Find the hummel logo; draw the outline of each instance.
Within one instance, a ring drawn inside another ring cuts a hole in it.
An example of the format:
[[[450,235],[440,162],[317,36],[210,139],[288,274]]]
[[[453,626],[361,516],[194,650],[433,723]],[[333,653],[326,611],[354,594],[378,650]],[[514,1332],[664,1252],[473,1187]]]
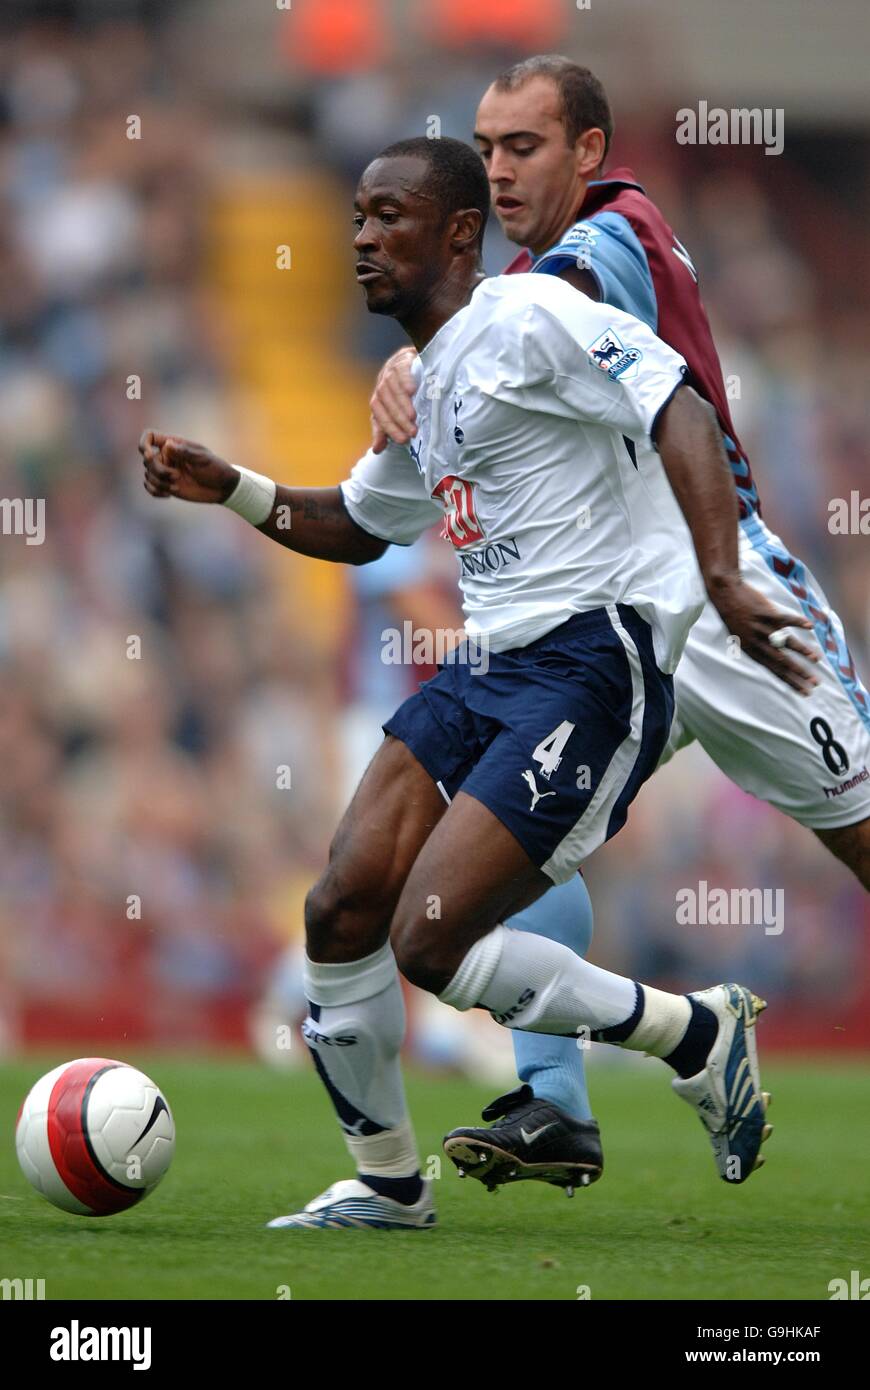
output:
[[[527,768],[521,775],[532,791],[532,800],[530,810],[534,812],[537,802],[545,797],[557,795],[554,791],[542,793],[538,791],[533,772]]]
[[[527,1145],[532,1143],[538,1137],[556,1124],[555,1121],[544,1125],[530,1133],[526,1131],[524,1127],[521,1127],[520,1132],[522,1138]]]

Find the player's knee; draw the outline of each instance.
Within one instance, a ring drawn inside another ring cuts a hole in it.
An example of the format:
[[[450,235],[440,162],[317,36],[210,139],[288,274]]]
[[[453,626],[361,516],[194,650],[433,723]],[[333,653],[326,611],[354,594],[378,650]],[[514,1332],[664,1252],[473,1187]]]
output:
[[[390,937],[400,973],[411,983],[431,993],[440,994],[447,986],[458,968],[446,934],[437,930],[439,924],[406,910],[399,910],[393,920]]]
[[[382,910],[372,897],[368,895],[368,905],[364,906],[361,895],[341,889],[328,869],[307,895],[305,905],[306,950],[312,959],[326,963],[354,960],[377,950],[385,940],[390,910]]]

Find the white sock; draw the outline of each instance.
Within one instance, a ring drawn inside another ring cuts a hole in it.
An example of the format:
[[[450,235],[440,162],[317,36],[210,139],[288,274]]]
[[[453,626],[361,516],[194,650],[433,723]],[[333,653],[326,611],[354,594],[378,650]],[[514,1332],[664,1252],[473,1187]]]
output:
[[[587,1028],[593,1040],[612,1042],[659,1056],[668,1056],[683,1038],[691,1016],[691,1005],[685,996],[673,995],[647,987],[591,964],[560,943],[499,925],[470,949],[440,999],[462,1011],[479,1005],[488,1009],[496,1021],[514,1029],[569,1036]]]
[[[315,963],[305,956],[305,985],[310,1011],[302,1032],[338,1115],[350,1153],[360,1173],[392,1179],[413,1178],[419,1171],[416,1143],[407,1110],[399,1058],[405,1030],[404,1002],[393,950],[387,942],[380,950],[358,961],[338,964]]]
[[[637,1025],[627,1038],[621,1040],[618,1044],[629,1050],[638,1050],[659,1058],[668,1057],[683,1039],[692,1017],[692,1006],[686,995],[677,995],[659,990],[645,984],[641,987],[642,993],[642,1007]]]

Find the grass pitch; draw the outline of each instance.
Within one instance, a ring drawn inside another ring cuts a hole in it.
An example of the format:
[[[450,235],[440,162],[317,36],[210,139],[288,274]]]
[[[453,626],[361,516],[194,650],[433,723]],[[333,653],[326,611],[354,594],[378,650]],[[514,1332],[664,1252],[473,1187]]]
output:
[[[470,1178],[462,1182],[445,1158],[436,1189],[440,1226],[422,1232],[268,1231],[266,1220],[299,1207],[333,1181],[352,1174],[328,1104],[313,1071],[282,1076],[252,1062],[137,1054],[124,1057],[153,1076],[168,1097],[179,1131],[176,1158],[162,1185],[140,1206],[113,1218],[87,1219],[61,1213],[33,1192],[18,1170],[13,1141],[17,1107],[30,1085],[62,1057],[54,1052],[0,1065],[0,1278],[43,1278],[48,1299],[277,1299],[350,1299],[575,1300],[584,1285],[593,1299],[829,1299],[828,1281],[870,1268],[870,1108],[868,1063],[764,1066],[764,1082],[774,1095],[766,1167],[739,1188],[728,1188],[716,1175],[708,1142],[696,1117],[670,1093],[666,1069],[652,1061],[634,1070],[595,1071],[591,1082],[605,1147],[605,1176],[571,1201],[556,1189],[526,1182],[491,1195]],[[474,1122],[493,1091],[469,1083],[410,1075],[408,1089],[422,1154],[439,1156],[442,1133],[458,1124]]]

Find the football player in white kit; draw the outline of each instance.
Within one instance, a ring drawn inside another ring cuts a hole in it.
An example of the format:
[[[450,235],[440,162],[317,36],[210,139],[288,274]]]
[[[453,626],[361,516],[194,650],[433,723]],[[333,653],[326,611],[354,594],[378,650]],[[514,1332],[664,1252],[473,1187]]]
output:
[[[149,494],[229,505],[272,539],[304,554],[346,563],[367,563],[391,543],[409,544],[440,515],[455,550],[469,641],[384,724],[386,735],[334,837],[328,867],[306,901],[308,1018],[303,1031],[358,1171],[272,1227],[428,1228],[436,1221],[429,1183],[422,1178],[398,1063],[404,1020],[398,972],[459,1010],[481,1007],[511,1028],[600,1040],[662,1058],[676,1073],[672,1085],[704,1121],[721,1178],[741,1184],[759,1164],[767,1126],[755,1047],[755,1020],[763,1004],[745,987],[727,983],[685,996],[665,993],[591,965],[561,943],[504,927],[504,920],[575,874],[581,861],[622,826],[631,800],[662,754],[673,714],[672,673],[706,590],[744,649],[809,694],[816,678],[792,653],[816,659],[797,636],[771,646],[770,633],[810,624],[771,604],[739,577],[734,489],[712,411],[686,383],[686,362],[639,321],[539,275],[483,279],[479,254],[490,197],[485,172],[476,152],[456,141],[421,138],[391,146],[364,171],[357,193],[357,273],[371,311],[395,316],[421,353],[418,447],[367,453],[340,489],[292,489],[222,461],[200,446],[147,430],[140,444]]]
[[[507,270],[558,276],[585,294],[638,316],[687,360],[695,389],[715,407],[738,494],[740,563],[744,578],[774,602],[811,619],[823,658],[811,699],[803,700],[756,661],[742,659],[713,602],[708,601],[691,631],[675,675],[676,714],[662,762],[696,739],[733,782],[805,825],[870,889],[870,697],[856,670],[840,620],[809,570],[765,523],[748,461],[734,431],[720,366],[690,256],[628,168],[602,172],[613,124],[605,92],[593,74],[564,58],[551,55],[516,64],[493,83],[481,100],[475,134],[490,180],[494,209],[508,239],[525,248]],[[447,1139],[446,1148],[462,1167],[490,1185],[532,1177],[563,1184],[584,1171],[596,1179],[601,1171],[600,1137],[586,1097],[582,1053],[564,1041],[517,1032],[514,1041],[521,1087],[487,1106],[484,1118],[496,1121],[491,1129],[463,1128]],[[584,955],[593,932],[588,894],[580,878],[542,897],[509,925],[563,941]],[[371,402],[378,450],[387,440],[414,445],[412,349],[403,349],[385,367]],[[532,1145],[522,1138],[545,1125],[546,1136]],[[477,1161],[468,1163],[470,1143]]]

